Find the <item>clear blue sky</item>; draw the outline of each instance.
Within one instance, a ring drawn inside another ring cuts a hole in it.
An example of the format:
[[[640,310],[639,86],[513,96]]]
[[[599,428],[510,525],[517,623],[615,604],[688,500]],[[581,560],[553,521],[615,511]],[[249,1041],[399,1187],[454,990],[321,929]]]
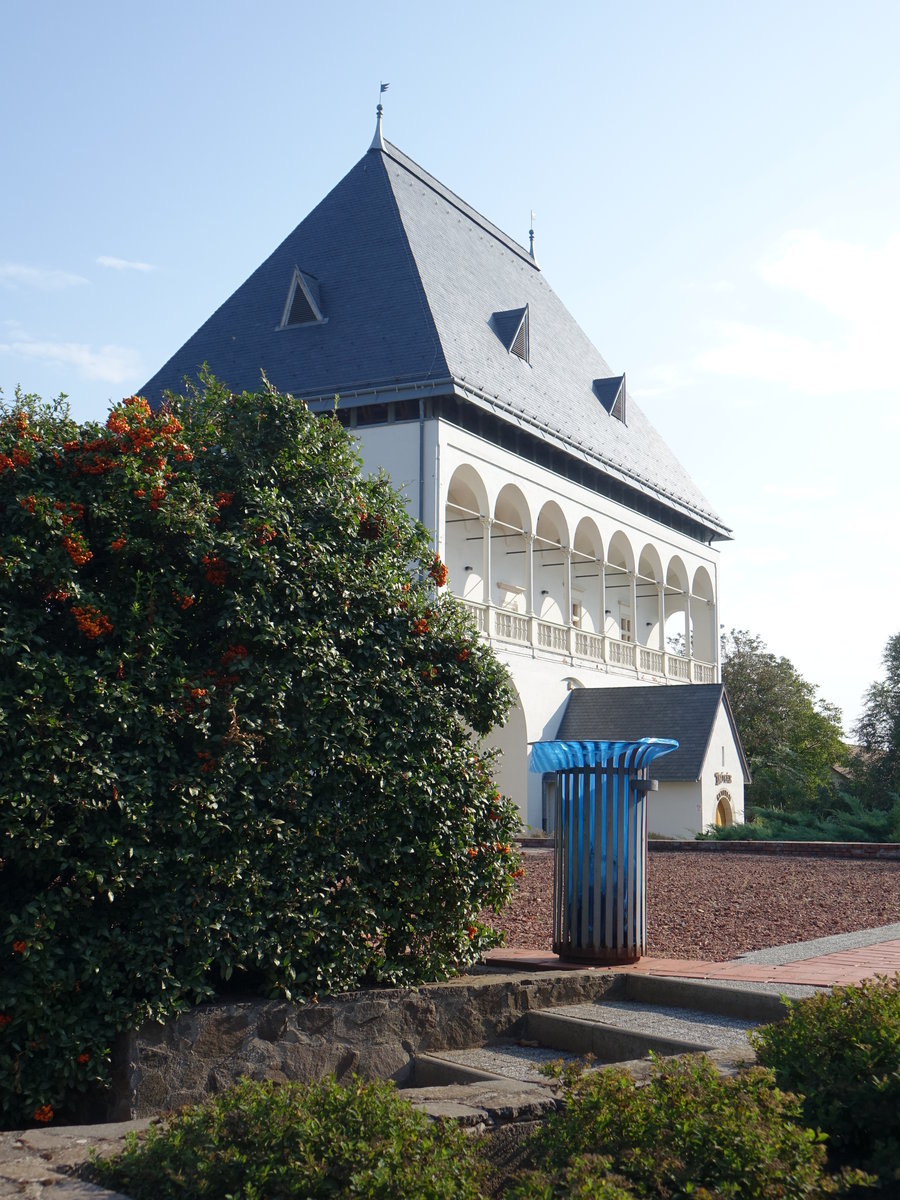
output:
[[[389,81],[384,130],[392,141],[521,242],[535,209],[538,259],[549,281],[653,420],[736,535],[723,552],[721,620],[759,634],[854,720],[888,636],[900,630],[897,341],[900,336],[900,3],[612,3],[607,2],[454,4],[157,1],[154,5],[46,2],[3,6],[0,27],[4,74],[0,147],[6,175],[0,201],[0,388],[69,394],[76,417],[103,419],[110,402],[139,388],[363,154],[371,138],[380,80]]]

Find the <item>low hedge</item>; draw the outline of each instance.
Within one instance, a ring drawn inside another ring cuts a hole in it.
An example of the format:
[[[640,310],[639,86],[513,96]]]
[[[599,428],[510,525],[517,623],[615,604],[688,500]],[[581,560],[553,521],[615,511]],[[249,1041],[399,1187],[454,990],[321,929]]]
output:
[[[900,976],[863,982],[860,986],[837,987],[831,992],[788,1003],[788,1017],[781,1023],[763,1027],[751,1036],[760,1062],[771,1068],[779,1085],[802,1094],[803,1119],[828,1133],[830,1152],[835,1160],[876,1172],[885,1186],[900,1186]]]
[[[651,1080],[642,1087],[624,1070],[585,1072],[569,1069],[564,1072],[565,1091],[562,1109],[549,1117],[536,1138],[532,1156],[535,1166],[507,1194],[517,1200],[561,1200],[573,1196],[594,1200],[617,1200],[621,1197],[704,1197],[708,1200],[803,1200],[838,1193],[861,1181],[860,1175],[833,1178],[826,1169],[825,1136],[801,1124],[801,1100],[776,1088],[771,1072],[756,1067],[733,1078],[722,1078],[710,1060],[700,1055],[654,1062]]]
[[[125,1151],[114,1159],[94,1161],[90,1178],[135,1200],[330,1200],[336,1196],[372,1200],[474,1200],[483,1195],[483,1169],[478,1160],[474,1141],[453,1122],[435,1123],[396,1095],[391,1084],[354,1081],[345,1087],[328,1080],[306,1086],[245,1082],[205,1105],[187,1109],[170,1118],[162,1132],[152,1127],[143,1141],[131,1135]]]
[[[94,1160],[89,1178],[138,1200],[286,1200],[340,1196],[392,1200],[471,1200],[492,1194],[514,1200],[641,1200],[693,1197],[697,1200],[806,1200],[838,1194],[868,1180],[858,1171],[834,1177],[826,1171],[824,1137],[799,1123],[801,1101],[776,1089],[770,1072],[757,1068],[724,1080],[706,1058],[699,1056],[655,1063],[650,1084],[640,1087],[625,1071],[564,1072],[564,1103],[526,1147],[525,1166],[512,1181],[502,1179],[493,1165],[490,1140],[465,1133],[453,1122],[433,1122],[396,1094],[391,1084],[324,1081],[310,1085],[243,1082],[229,1093],[170,1117],[162,1129],[151,1128],[144,1139],[131,1135],[124,1153],[109,1160]]]

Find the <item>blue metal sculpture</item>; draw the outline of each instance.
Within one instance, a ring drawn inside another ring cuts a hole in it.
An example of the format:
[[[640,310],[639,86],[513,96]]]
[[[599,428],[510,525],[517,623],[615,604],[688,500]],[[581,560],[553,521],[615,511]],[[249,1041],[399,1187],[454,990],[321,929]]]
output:
[[[563,958],[596,963],[633,962],[644,954],[646,933],[647,791],[651,789],[648,768],[653,760],[678,748],[677,740],[648,738],[632,742],[581,741],[539,742],[532,746],[531,771],[557,774],[555,829],[556,843],[553,912],[553,951]]]

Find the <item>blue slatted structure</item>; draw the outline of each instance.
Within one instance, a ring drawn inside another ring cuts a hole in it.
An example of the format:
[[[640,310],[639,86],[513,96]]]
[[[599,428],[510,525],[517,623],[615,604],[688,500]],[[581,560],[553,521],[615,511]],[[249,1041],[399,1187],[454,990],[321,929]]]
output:
[[[595,963],[633,962],[644,954],[646,937],[646,881],[647,835],[646,794],[649,789],[649,765],[654,759],[678,749],[677,740],[648,738],[635,741],[559,741],[535,743],[532,747],[531,771],[557,774],[553,949],[560,957]]]

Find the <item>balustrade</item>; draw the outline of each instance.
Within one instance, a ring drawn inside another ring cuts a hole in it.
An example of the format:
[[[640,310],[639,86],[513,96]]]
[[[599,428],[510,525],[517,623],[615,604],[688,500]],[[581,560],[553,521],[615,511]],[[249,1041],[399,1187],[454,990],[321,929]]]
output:
[[[662,675],[664,672],[664,656],[663,652],[646,647],[639,646],[639,662],[641,670]]]
[[[580,657],[599,662],[603,660],[603,640],[601,636],[575,629],[575,654]]]
[[[606,641],[607,645],[607,662],[615,666],[635,667],[635,647],[633,643],[624,642],[608,637]]]
[[[704,684],[716,682],[716,666],[610,637],[584,631],[574,626],[565,626],[529,617],[523,614],[495,608],[465,599],[462,603],[473,619],[478,632],[486,636],[533,646],[542,651],[556,654],[569,655],[596,663],[605,663],[611,666],[635,670],[664,678]]]
[[[537,642],[540,647],[562,652],[568,652],[568,631],[566,627],[542,621],[537,621]]]
[[[666,674],[671,678],[689,681],[690,677],[689,666],[688,660],[672,654],[666,654]]]
[[[529,642],[528,619],[522,615],[498,609],[494,609],[494,631],[497,637],[519,642]]]
[[[488,615],[488,611],[484,605],[471,602],[467,600],[462,600],[463,605],[472,617],[479,633],[489,635]]]
[[[693,663],[693,682],[698,683],[707,684],[716,682],[714,666],[704,663],[699,662],[695,660]]]

